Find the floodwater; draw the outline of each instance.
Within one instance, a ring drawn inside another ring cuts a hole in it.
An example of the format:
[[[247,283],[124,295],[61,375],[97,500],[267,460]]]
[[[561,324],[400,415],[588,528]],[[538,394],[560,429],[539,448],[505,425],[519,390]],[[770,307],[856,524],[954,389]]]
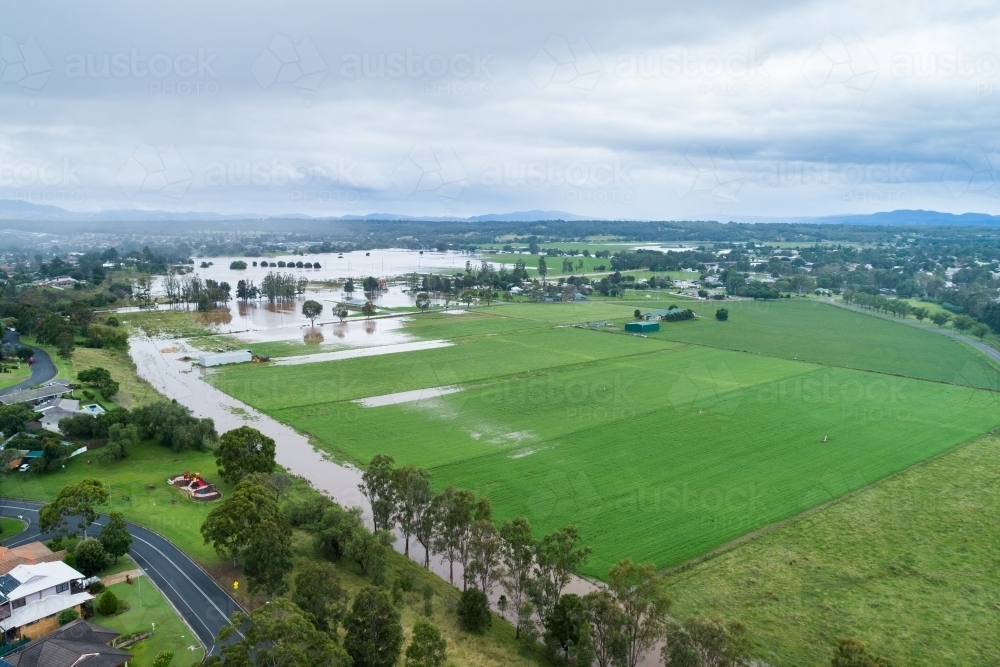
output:
[[[404,403],[421,401],[462,391],[461,387],[451,386],[443,386],[395,393],[359,399],[352,401],[365,407],[371,408]]]
[[[181,361],[182,356],[195,357],[200,353],[182,339],[153,339],[146,337],[131,337],[130,352],[139,376],[147,381],[161,394],[189,408],[195,416],[213,418],[219,434],[244,425],[257,429],[276,441],[276,461],[290,473],[304,478],[317,489],[345,507],[361,506],[367,522],[372,520],[370,505],[358,488],[362,478],[361,471],[351,465],[335,462],[313,446],[304,435],[217,389],[203,380],[203,376],[212,371],[195,367],[188,361]],[[597,588],[595,584],[575,576],[565,592],[584,594]],[[431,556],[431,570],[447,581],[449,568],[447,561]],[[410,558],[423,563],[424,552],[419,543],[411,539]],[[457,562],[454,568],[456,582],[461,582],[462,568]],[[501,593],[498,585],[493,591],[491,598],[495,603]],[[394,546],[401,553],[404,549],[403,540],[397,539]],[[512,612],[508,609],[508,616],[513,620]]]
[[[194,274],[201,278],[229,282],[234,288],[238,280],[251,280],[258,285],[268,272],[290,273],[313,281],[355,279],[371,276],[388,279],[410,273],[447,272],[463,271],[468,260],[477,265],[481,258],[477,255],[456,251],[439,252],[398,249],[377,249],[368,251],[357,251],[344,253],[341,259],[337,253],[326,253],[302,255],[279,255],[272,257],[245,257],[239,256],[194,258]],[[317,269],[271,266],[279,261],[320,263],[321,268]],[[229,269],[232,261],[245,261],[248,269]],[[213,266],[200,268],[201,262],[210,262]],[[266,260],[269,266],[262,267],[258,264]],[[259,266],[252,266],[255,260]]]
[[[391,354],[448,347],[454,345],[451,341],[440,340],[418,341],[408,343],[390,344],[336,351],[316,353],[305,355],[276,358],[272,360],[272,365],[296,365],[340,360],[354,358]]]

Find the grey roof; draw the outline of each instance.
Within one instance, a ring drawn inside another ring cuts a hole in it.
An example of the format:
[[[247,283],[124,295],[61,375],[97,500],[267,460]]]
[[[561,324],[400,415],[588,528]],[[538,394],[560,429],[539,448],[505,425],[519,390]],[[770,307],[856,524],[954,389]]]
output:
[[[4,657],[4,661],[15,667],[71,667],[75,665],[82,667],[116,667],[132,657],[130,653],[108,646],[109,642],[120,634],[89,622],[82,619],[78,619],[56,630],[42,638],[30,642],[14,654]]]
[[[7,405],[49,398],[67,393],[71,391],[68,384],[54,383],[53,384],[35,389],[24,390],[0,396],[0,403]]]

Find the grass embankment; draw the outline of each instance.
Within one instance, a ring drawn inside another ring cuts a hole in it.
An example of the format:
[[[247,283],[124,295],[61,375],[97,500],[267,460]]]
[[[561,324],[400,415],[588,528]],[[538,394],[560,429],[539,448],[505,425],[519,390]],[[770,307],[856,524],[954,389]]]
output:
[[[832,647],[840,636],[857,636],[898,665],[936,667],[943,665],[994,666],[1000,656],[1000,580],[996,576],[1000,562],[1000,439],[985,437],[889,479],[810,516],[667,578],[674,604],[672,612],[679,615],[715,613],[747,621],[762,659],[779,666],[829,665]]]
[[[155,631],[152,636],[124,649],[133,655],[133,663],[147,667],[152,664],[155,657],[164,651],[171,651],[175,654],[171,664],[176,667],[200,663],[204,653],[198,640],[148,578],[135,577],[132,584],[123,582],[107,587],[121,600],[129,605],[129,610],[109,617],[97,612],[92,621],[100,625],[124,634],[152,631],[155,623]]]

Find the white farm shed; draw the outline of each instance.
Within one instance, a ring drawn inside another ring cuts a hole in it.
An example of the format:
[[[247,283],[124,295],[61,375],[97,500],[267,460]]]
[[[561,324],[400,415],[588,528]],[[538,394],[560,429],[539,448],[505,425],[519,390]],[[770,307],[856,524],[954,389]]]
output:
[[[204,354],[199,356],[198,360],[198,364],[203,367],[209,367],[229,364],[244,363],[252,361],[252,353],[248,350],[238,350],[219,353]]]

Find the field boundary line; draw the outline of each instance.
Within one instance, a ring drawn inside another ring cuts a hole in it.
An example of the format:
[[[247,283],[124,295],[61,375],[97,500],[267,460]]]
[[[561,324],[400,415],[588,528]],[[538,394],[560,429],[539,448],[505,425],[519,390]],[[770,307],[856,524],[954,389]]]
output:
[[[735,539],[720,545],[701,555],[658,571],[659,576],[664,577],[688,571],[700,564],[733,550],[738,547],[823,511],[834,505],[850,499],[890,480],[923,466],[929,465],[938,459],[954,453],[984,438],[994,437],[993,432],[1000,426],[999,422],[988,431],[968,439],[938,453],[885,476],[870,483],[787,518],[761,527]]]

